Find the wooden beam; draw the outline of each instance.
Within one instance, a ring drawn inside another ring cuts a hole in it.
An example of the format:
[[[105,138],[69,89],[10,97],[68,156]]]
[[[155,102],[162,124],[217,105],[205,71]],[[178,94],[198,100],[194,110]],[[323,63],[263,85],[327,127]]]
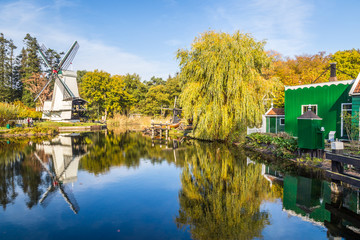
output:
[[[355,166],[360,166],[360,158],[353,157],[349,156],[342,155],[326,152],[326,159],[347,164],[351,164]]]
[[[360,178],[358,178],[354,176],[348,174],[342,173],[337,173],[327,170],[326,169],[325,175],[331,179],[334,180],[342,181],[342,182],[358,187],[360,187]]]

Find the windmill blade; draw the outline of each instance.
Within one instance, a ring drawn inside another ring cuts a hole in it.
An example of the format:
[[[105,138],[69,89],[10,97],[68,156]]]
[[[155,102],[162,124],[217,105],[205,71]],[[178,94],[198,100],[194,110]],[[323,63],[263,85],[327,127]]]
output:
[[[41,48],[38,49],[38,51],[41,57],[47,66],[52,70],[53,70],[53,68],[49,63],[46,58],[46,55],[43,53],[47,51],[46,47],[43,45],[42,44]]]
[[[35,152],[34,154],[35,156],[39,162],[40,162],[44,169],[45,169],[52,179],[56,178],[55,177],[46,166],[40,158]]]
[[[58,84],[65,92],[64,96],[64,100],[71,99],[71,98],[75,98],[75,96],[66,84],[58,75],[58,74],[55,73],[55,74],[57,78],[57,83],[61,83],[59,84]]]
[[[44,193],[39,201],[39,202],[43,207],[47,207],[51,201],[51,200],[55,195],[56,192],[54,187],[51,185],[50,185],[45,193]]]
[[[61,61],[58,67],[59,70],[67,70],[67,69],[72,62],[79,48],[79,45],[77,41],[74,42],[74,43],[67,52]]]
[[[79,212],[80,208],[74,196],[64,185],[60,185],[59,190],[60,188],[60,192],[65,200],[69,205],[71,210],[76,214]]]
[[[53,74],[54,76],[54,72],[50,77],[48,81],[43,88],[35,98],[34,101],[35,103],[36,101],[40,96],[42,93],[47,87],[53,79],[54,78]]]
[[[46,47],[43,43],[40,47],[40,49],[41,49],[43,53],[47,52],[48,48],[46,48]]]

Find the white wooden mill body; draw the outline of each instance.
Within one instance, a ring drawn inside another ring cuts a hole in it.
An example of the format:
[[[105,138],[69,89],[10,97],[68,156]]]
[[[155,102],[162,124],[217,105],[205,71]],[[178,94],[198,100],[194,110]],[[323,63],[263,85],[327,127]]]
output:
[[[44,102],[42,119],[45,119],[55,121],[80,121],[72,119],[72,100],[64,101],[65,92],[64,88],[60,87],[58,82],[56,82],[60,80],[55,81],[53,96],[51,101],[46,101]],[[75,96],[75,98],[79,98],[79,92],[77,84],[77,79],[76,81],[77,76],[76,72],[67,70],[68,71],[62,71],[62,74],[59,74],[59,76],[64,82]]]

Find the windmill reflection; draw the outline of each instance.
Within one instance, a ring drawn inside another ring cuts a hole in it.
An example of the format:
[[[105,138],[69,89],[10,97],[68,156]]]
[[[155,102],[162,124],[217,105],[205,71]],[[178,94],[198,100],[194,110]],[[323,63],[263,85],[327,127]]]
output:
[[[48,163],[46,163],[35,153],[36,158],[41,164],[47,173],[51,180],[51,183],[39,201],[39,202],[43,207],[47,207],[53,197],[55,196],[57,191],[59,191],[63,198],[69,205],[71,210],[76,214],[79,212],[80,208],[68,185],[69,183],[73,183],[77,181],[78,168],[81,157],[86,154],[86,145],[82,143],[82,137],[78,134],[72,134],[68,135],[61,135],[54,139],[50,142],[46,142],[42,145],[37,145],[37,151],[43,151],[48,158]]]

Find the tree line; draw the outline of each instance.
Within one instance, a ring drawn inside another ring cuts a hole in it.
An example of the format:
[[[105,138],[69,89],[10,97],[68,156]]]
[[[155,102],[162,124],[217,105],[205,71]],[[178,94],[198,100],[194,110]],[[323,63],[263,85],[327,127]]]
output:
[[[140,76],[136,74],[116,75],[111,76],[111,74],[103,71],[96,70],[92,72],[78,72],[78,76],[83,75],[79,80],[80,95],[88,101],[89,118],[98,118],[101,116],[113,116],[115,112],[127,115],[135,113],[140,113],[146,115],[160,115],[162,106],[163,108],[173,106],[175,97],[179,96],[181,92],[180,83],[177,77],[170,76],[165,80],[157,77],[153,77],[148,81],[141,81]]]
[[[23,40],[23,47],[18,55],[15,54],[16,47],[12,39],[7,39],[2,32],[0,35],[0,102],[12,102],[19,100],[29,107],[35,107],[34,98],[36,93],[46,82],[46,78],[45,74],[40,74],[47,69],[41,60],[37,50],[39,49],[39,44],[36,38],[31,36],[30,34],[26,34]],[[59,53],[52,49],[48,49],[45,53],[51,64],[59,61],[61,56],[64,53]]]
[[[117,113],[123,114],[140,113],[147,115],[157,115],[161,113],[161,108],[173,106],[175,97],[179,96],[179,103],[183,109],[184,119],[192,119],[194,127],[194,136],[198,138],[226,140],[236,135],[248,127],[261,125],[261,117],[267,107],[264,103],[264,99],[275,98],[275,105],[281,108],[284,104],[284,86],[324,82],[329,80],[329,64],[337,61],[338,80],[354,79],[360,71],[360,49],[355,49],[338,51],[333,54],[327,54],[323,52],[299,55],[292,58],[285,57],[274,51],[265,51],[266,41],[258,41],[249,34],[245,34],[238,31],[233,34],[209,31],[202,34],[195,39],[190,49],[179,49],[177,54],[180,70],[174,77],[170,76],[166,80],[154,76],[149,80],[142,81],[138,74],[112,75],[99,69],[91,72],[84,71],[77,71],[77,80],[79,84],[80,96],[88,101],[89,117],[94,119],[103,116],[111,116]],[[16,48],[12,40],[7,39],[1,33],[0,44],[0,101],[10,102],[19,99],[27,106],[34,106],[33,98],[46,82],[47,73],[42,73],[45,68],[37,52],[39,45],[36,39],[29,34],[24,37],[24,46],[18,56],[13,53]],[[45,53],[51,62],[60,60],[62,54],[50,49]],[[51,86],[43,95],[39,102],[51,98]]]
[[[105,114],[111,116],[115,113],[127,114],[132,113],[142,113],[148,115],[153,115],[160,114],[162,106],[167,107],[174,103],[175,96],[179,96],[180,92],[180,86],[176,77],[169,76],[166,80],[155,76],[148,80],[142,81],[139,75],[135,74],[117,75],[112,76],[108,73],[96,70],[92,72],[82,70],[77,72],[77,79],[80,91],[80,95],[88,101],[88,108],[90,117],[97,118]],[[35,107],[34,98],[46,84],[49,73],[47,67],[38,53],[39,45],[37,39],[29,34],[26,35],[23,40],[24,45],[18,55],[14,54],[17,48],[11,39],[7,39],[2,32],[0,34],[0,102],[12,103],[10,102],[20,101],[28,107]],[[59,63],[63,53],[48,48],[45,54],[50,64]],[[43,93],[38,100],[40,104],[52,98],[53,82]]]

